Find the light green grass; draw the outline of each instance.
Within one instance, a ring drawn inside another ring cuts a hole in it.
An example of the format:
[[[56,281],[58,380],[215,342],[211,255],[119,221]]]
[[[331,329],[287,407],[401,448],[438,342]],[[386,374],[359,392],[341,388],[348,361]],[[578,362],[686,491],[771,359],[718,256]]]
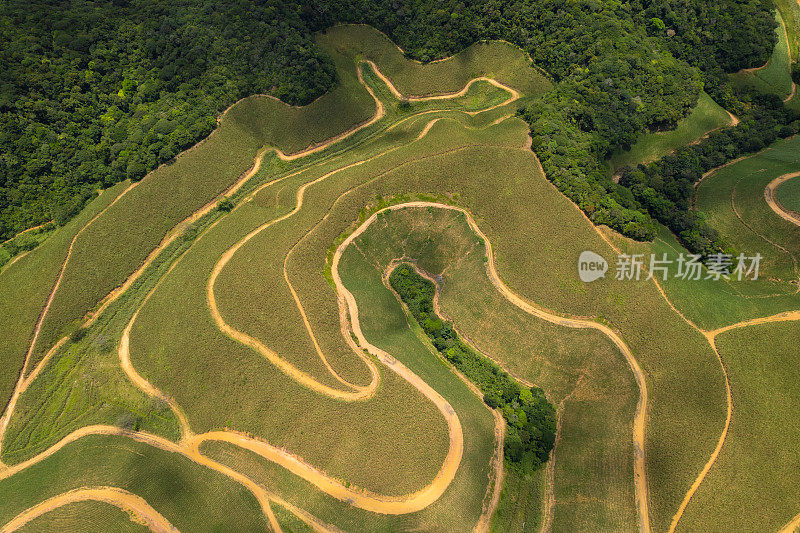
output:
[[[88,533],[106,533],[112,531],[116,533],[144,533],[150,530],[145,525],[139,524],[131,520],[131,516],[125,511],[107,503],[90,501],[72,503],[58,508],[32,520],[19,530],[24,533],[33,533],[45,531],[77,532]]]
[[[791,92],[792,83],[790,65],[789,45],[784,27],[784,21],[780,10],[776,10],[775,15],[779,24],[776,30],[778,41],[767,65],[760,69],[749,72],[741,72],[731,75],[731,79],[735,84],[751,86],[761,92],[775,94],[782,98],[788,96]]]
[[[610,161],[612,170],[627,166],[634,167],[639,164],[655,161],[677,148],[687,145],[698,140],[712,131],[731,124],[731,119],[727,111],[720,106],[705,92],[701,92],[697,104],[689,115],[679,121],[676,128],[670,131],[649,133],[642,135],[629,151],[622,151],[613,155]]]
[[[696,209],[707,217],[709,224],[720,232],[723,239],[739,251],[749,256],[759,253],[763,256],[761,263],[761,277],[774,280],[778,288],[775,292],[789,292],[793,287],[789,283],[799,278],[796,261],[800,256],[800,228],[781,218],[769,208],[764,197],[764,190],[767,184],[776,177],[800,169],[800,137],[795,137],[775,143],[761,153],[720,169],[703,180],[698,187]]]
[[[775,0],[775,4],[782,17],[785,24],[789,41],[790,49],[792,60],[796,62],[800,57],[800,4],[795,0]]]
[[[788,180],[780,185],[776,190],[777,199],[784,208],[795,213],[800,213],[800,177]]]
[[[36,322],[42,309],[55,282],[64,259],[70,242],[83,225],[113,200],[125,186],[124,182],[108,190],[99,197],[90,202],[86,208],[66,225],[56,231],[38,247],[0,271],[0,300],[2,307],[0,314],[0,330],[2,337],[0,344],[0,367],[4,368],[0,375],[0,405],[4,408],[11,396],[13,389],[23,365]]]
[[[198,465],[180,455],[160,450],[124,437],[108,436],[88,436],[67,446],[52,456],[7,479],[0,481],[0,523],[4,524],[26,509],[44,500],[75,488],[106,485],[124,489],[143,498],[180,531],[264,531],[268,526],[254,496],[245,488],[220,474]]]
[[[718,459],[690,503],[680,524],[678,531],[776,531],[786,524],[797,514],[800,503],[797,487],[800,483],[800,457],[797,452],[797,437],[800,432],[800,398],[797,393],[797,385],[800,380],[800,350],[798,346],[798,323],[792,322],[753,326],[724,333],[718,337],[717,343],[730,377],[734,406],[730,429]]]

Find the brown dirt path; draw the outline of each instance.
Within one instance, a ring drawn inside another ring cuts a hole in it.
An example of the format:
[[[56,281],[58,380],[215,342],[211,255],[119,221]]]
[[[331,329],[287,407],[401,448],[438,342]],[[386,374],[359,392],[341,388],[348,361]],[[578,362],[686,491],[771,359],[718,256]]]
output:
[[[778,200],[776,196],[776,190],[778,186],[791,179],[800,177],[800,172],[795,172],[780,176],[771,181],[766,187],[764,193],[766,202],[773,211],[785,220],[793,224],[800,226],[800,214],[786,209]]]
[[[114,487],[102,486],[75,489],[48,499],[28,509],[13,519],[0,529],[0,533],[10,533],[19,529],[32,520],[60,507],[73,503],[87,501],[97,501],[113,505],[131,514],[131,520],[146,526],[152,531],[158,533],[177,533],[178,531],[171,523],[142,498],[125,490]]]
[[[648,406],[647,390],[644,375],[637,361],[628,347],[615,331],[603,324],[590,320],[565,317],[550,313],[533,305],[515,293],[502,281],[497,272],[491,243],[487,237],[480,229],[468,211],[462,208],[434,202],[417,201],[391,206],[375,213],[360,226],[358,230],[347,239],[351,241],[377,219],[378,214],[388,210],[393,210],[411,207],[432,207],[455,210],[464,213],[470,227],[485,243],[488,258],[487,265],[487,274],[495,288],[511,303],[527,313],[552,323],[568,327],[597,329],[608,337],[617,347],[625,357],[634,374],[640,393],[633,426],[635,490],[641,532],[649,532],[648,488],[646,475],[644,450],[646,413]]]

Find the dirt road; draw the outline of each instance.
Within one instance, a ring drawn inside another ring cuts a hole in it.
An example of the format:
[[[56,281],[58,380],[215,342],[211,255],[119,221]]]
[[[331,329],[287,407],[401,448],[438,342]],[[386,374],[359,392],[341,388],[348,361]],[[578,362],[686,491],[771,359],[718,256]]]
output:
[[[0,533],[9,533],[17,530],[32,520],[60,507],[73,503],[87,501],[97,501],[113,505],[131,514],[131,520],[146,526],[153,532],[162,533],[177,533],[177,529],[165,518],[148,504],[143,498],[119,488],[103,486],[102,487],[80,488],[50,498],[28,509],[16,517],[0,529]]]
[[[771,181],[766,187],[764,193],[766,202],[773,211],[785,220],[793,224],[800,226],[800,214],[792,211],[786,210],[777,199],[776,194],[777,187],[790,179],[796,178],[800,177],[800,172],[795,172],[780,176]]]

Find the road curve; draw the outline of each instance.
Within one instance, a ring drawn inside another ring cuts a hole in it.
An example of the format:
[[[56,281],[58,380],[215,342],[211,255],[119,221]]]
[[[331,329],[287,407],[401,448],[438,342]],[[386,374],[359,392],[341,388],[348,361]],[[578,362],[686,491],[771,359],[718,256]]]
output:
[[[19,529],[32,520],[58,508],[73,503],[87,501],[97,501],[113,505],[132,514],[131,519],[146,526],[152,531],[158,533],[177,533],[178,531],[168,520],[151,506],[141,497],[120,488],[105,486],[100,487],[82,488],[75,489],[50,498],[24,511],[2,527],[0,533],[10,533]]]
[[[772,180],[766,187],[764,191],[765,199],[770,208],[783,219],[793,224],[800,226],[800,214],[785,209],[777,199],[776,194],[776,189],[782,184],[790,179],[800,177],[800,172],[795,172],[782,175]]]
[[[625,357],[634,374],[640,392],[633,427],[635,492],[641,533],[650,532],[648,498],[648,488],[646,475],[644,450],[646,418],[648,399],[645,378],[640,366],[625,342],[608,326],[591,320],[572,318],[555,315],[536,307],[515,293],[502,281],[497,272],[491,242],[480,229],[470,213],[463,208],[436,202],[415,201],[391,206],[376,212],[359,227],[343,244],[351,242],[376,220],[379,214],[387,211],[407,208],[430,207],[454,210],[464,213],[471,229],[484,241],[488,257],[487,266],[487,273],[493,285],[509,302],[527,313],[552,323],[573,328],[595,329],[603,333],[615,344]],[[338,257],[334,256],[334,265],[338,264]],[[341,245],[337,253],[342,249]]]
[[[192,434],[187,420],[174,402],[167,399],[181,421],[183,435],[180,442],[175,443],[161,437],[141,432],[133,432],[110,426],[86,426],[71,433],[40,454],[16,465],[8,466],[0,464],[0,479],[5,479],[50,456],[68,444],[89,435],[114,435],[125,436],[164,450],[181,454],[194,461],[221,473],[245,486],[254,494],[273,529],[280,528],[269,506],[270,500],[279,501],[244,475],[201,454],[199,448],[202,442],[208,440],[225,440],[254,451],[304,477],[325,492],[345,500],[358,507],[385,514],[399,514],[417,511],[437,500],[450,484],[458,468],[463,452],[463,432],[458,417],[448,402],[409,369],[390,355],[369,343],[361,332],[355,300],[342,284],[335,266],[333,270],[341,309],[348,311],[354,334],[360,343],[357,352],[370,367],[374,382],[364,388],[377,387],[379,373],[371,358],[361,353],[364,348],[389,368],[408,381],[435,404],[447,421],[450,440],[449,451],[440,470],[430,485],[412,494],[404,496],[386,496],[374,495],[360,489],[345,487],[291,454],[258,440],[228,431],[222,431],[198,435]],[[126,329],[124,336],[128,341],[120,344],[120,364],[134,383],[148,395],[166,399],[163,395],[133,369],[129,356],[129,336],[135,316]],[[338,169],[300,187],[297,194],[297,206],[290,216],[301,209],[303,194],[306,188],[336,172],[361,164],[383,154]],[[252,169],[243,175],[227,192],[237,189],[258,171],[263,153],[259,153]],[[344,137],[338,136],[329,142],[290,156],[278,153],[279,157],[294,159],[321,149]],[[44,366],[42,361],[27,381],[20,376],[17,393],[21,393]],[[0,422],[0,440],[4,433],[13,410],[11,405]],[[115,291],[101,304],[100,311],[129,287],[129,282],[120,290]],[[487,79],[490,83],[509,90],[512,98],[498,105],[506,105],[520,96],[512,89]],[[335,255],[336,266],[343,249],[353,240],[342,242]],[[461,92],[433,98],[452,98],[465,94],[474,79]],[[217,199],[200,209],[191,218],[216,206]],[[378,109],[371,123],[382,115],[382,105],[376,97]],[[423,138],[433,125],[431,121],[416,140]],[[213,281],[209,279],[208,291],[213,299]],[[87,319],[90,324],[100,313],[96,312]],[[149,264],[155,256],[151,253],[143,266]],[[315,521],[316,529],[325,529],[319,522]],[[64,339],[47,354],[52,355]],[[143,272],[143,268],[134,273],[133,279]],[[58,287],[58,282],[50,295],[51,300]],[[178,232],[172,232],[164,240],[173,236]],[[308,522],[310,514],[301,518]],[[355,395],[362,394],[357,386]],[[164,250],[160,245],[155,251]],[[340,316],[346,318],[344,311]]]

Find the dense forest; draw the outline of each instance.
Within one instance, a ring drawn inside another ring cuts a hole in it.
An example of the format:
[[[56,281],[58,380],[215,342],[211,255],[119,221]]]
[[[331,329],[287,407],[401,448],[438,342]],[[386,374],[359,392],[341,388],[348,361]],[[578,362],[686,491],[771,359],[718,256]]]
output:
[[[52,218],[59,224],[76,212],[95,189],[128,178],[136,179],[209,133],[219,112],[242,96],[268,92],[292,104],[307,103],[336,82],[333,67],[313,43],[313,33],[339,22],[364,22],[376,26],[401,45],[410,57],[426,61],[450,55],[480,39],[505,39],[522,47],[557,82],[556,89],[520,113],[531,124],[534,146],[550,179],[597,223],[604,223],[633,238],[647,239],[655,235],[655,219],[665,222],[658,203],[667,198],[681,211],[686,203],[669,187],[627,187],[644,183],[638,174],[619,185],[610,179],[604,162],[614,150],[630,146],[643,131],[670,128],[691,109],[703,87],[722,105],[754,119],[772,111],[752,96],[735,93],[724,73],[765,64],[776,42],[772,0],[507,0],[471,1],[323,0],[285,2],[252,0],[224,3],[192,1],[172,5],[150,0],[45,3],[4,0],[1,16],[0,91],[0,239]],[[689,236],[710,231],[686,211],[680,223],[690,226],[678,234]],[[790,130],[790,119],[779,118],[781,136]]]
[[[452,324],[438,317],[433,306],[433,300],[436,289],[435,284],[422,276],[409,264],[400,264],[391,272],[389,279],[390,285],[407,307],[410,313],[430,339],[435,348],[484,394],[484,402],[491,408],[500,410],[507,423],[507,433],[504,445],[504,454],[510,466],[521,469],[534,469],[547,460],[555,442],[557,420],[554,407],[546,398],[540,387],[523,387],[491,360],[479,354],[461,341]]]
[[[137,179],[208,135],[215,126],[218,113],[240,98],[255,93],[270,93],[292,104],[305,104],[326,91],[336,81],[333,65],[315,46],[311,35],[294,7],[281,2],[161,2],[156,0],[72,1],[57,2],[9,0],[0,2],[0,194],[0,241],[23,229],[53,219],[59,225],[76,213],[95,190],[128,178]]]

